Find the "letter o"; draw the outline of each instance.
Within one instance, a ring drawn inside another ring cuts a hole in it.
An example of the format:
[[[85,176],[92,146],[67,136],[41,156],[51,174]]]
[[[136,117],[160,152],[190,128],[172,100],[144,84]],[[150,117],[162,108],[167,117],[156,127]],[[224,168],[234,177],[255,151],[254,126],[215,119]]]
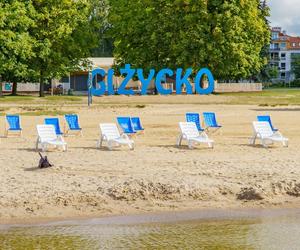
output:
[[[205,95],[212,94],[214,90],[215,85],[214,80],[214,78],[211,72],[208,68],[202,68],[197,74],[195,78],[195,89],[197,93],[201,95]],[[208,87],[205,89],[202,88],[200,83],[202,78],[205,74],[206,75],[208,79]]]

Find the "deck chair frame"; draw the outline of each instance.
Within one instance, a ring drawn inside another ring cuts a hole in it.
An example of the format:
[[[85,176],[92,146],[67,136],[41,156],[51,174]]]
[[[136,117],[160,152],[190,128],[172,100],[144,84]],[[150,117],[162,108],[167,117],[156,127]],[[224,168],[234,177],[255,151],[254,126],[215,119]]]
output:
[[[199,132],[197,127],[195,123],[193,122],[180,122],[179,125],[181,132],[177,139],[177,143],[176,141],[177,146],[181,146],[183,140],[186,140],[190,149],[193,149],[195,144],[198,144],[203,143],[208,144],[209,149],[214,147],[214,141],[210,139],[209,138],[205,131],[201,132]],[[185,129],[186,131],[186,132],[184,131]]]
[[[11,130],[10,127],[9,123],[7,119],[7,116],[18,116],[16,115],[7,115],[5,116],[4,131],[4,137],[8,138],[10,134],[15,136],[17,137],[21,137],[23,136],[23,132],[21,123],[21,119],[19,115],[18,118],[19,116],[19,122],[20,130]]]
[[[70,136],[76,136],[78,135],[82,137],[83,135],[82,128],[78,129],[70,129],[70,127],[66,117],[66,114],[64,117],[64,127],[63,131],[64,131],[63,133],[65,137]],[[78,120],[78,125],[79,123],[79,116],[76,114],[69,114],[72,115],[76,115]]]
[[[145,131],[144,127],[142,126],[141,121],[139,117],[131,117],[131,123],[134,131],[135,131],[139,133],[144,133]],[[138,125],[137,126],[136,128],[134,124]]]
[[[218,131],[223,127],[221,126],[217,123],[216,116],[217,115],[213,112],[203,112],[203,123],[205,126],[205,131],[210,132],[212,129],[212,133],[216,133]],[[215,122],[216,126],[208,126],[207,123],[207,115],[210,115],[214,117]]]
[[[104,142],[108,143],[107,144],[108,149],[112,151],[113,147],[118,147],[122,145],[127,145],[131,149],[129,150],[134,150],[134,141],[131,140],[128,135],[124,133],[120,134],[119,130],[116,124],[114,123],[101,123],[103,124],[99,124],[100,132],[100,137],[96,144],[97,148],[101,148],[102,147]],[[110,130],[109,132],[112,136],[108,136],[108,130]]]
[[[251,137],[249,142],[251,145],[255,145],[257,139],[260,139],[263,146],[263,147],[267,148],[269,144],[273,144],[275,142],[281,142],[284,147],[288,147],[288,139],[284,137],[283,136],[279,131],[274,132],[271,127],[269,123],[270,122],[254,121],[252,125],[253,127],[253,136]],[[264,134],[261,133],[264,132]]]
[[[126,134],[131,137],[137,134],[137,131],[134,130],[134,127],[131,120],[131,117],[127,116],[127,117],[122,116],[124,117],[117,117],[117,122],[120,128],[124,134]],[[131,132],[126,132],[126,128],[124,128],[122,120],[127,120],[127,123],[131,124],[129,125],[131,129]]]
[[[272,130],[274,131],[272,132],[278,132],[278,129],[273,126],[272,120],[270,115],[258,115],[257,117],[257,121],[261,121],[262,123],[262,121],[269,122],[270,125]]]
[[[202,132],[206,130],[202,127],[201,122],[200,114],[198,113],[188,112],[190,113],[186,113],[186,122],[194,122],[196,125],[199,132]]]
[[[61,136],[65,135],[64,134],[61,129],[60,123],[60,119],[57,117],[46,117],[44,120],[44,124],[46,125],[50,125],[54,126],[56,135]],[[58,121],[56,122],[58,123],[54,124],[50,122],[49,124],[49,121]],[[58,129],[60,133],[57,133],[57,131]]]
[[[40,146],[43,152],[46,151],[49,145],[53,145],[55,148],[61,146],[63,150],[63,151],[67,151],[67,143],[66,143],[61,135],[56,135],[55,129],[54,125],[37,125],[38,136],[36,142],[36,150],[38,150]],[[48,134],[48,139],[43,138],[42,134],[47,132]]]

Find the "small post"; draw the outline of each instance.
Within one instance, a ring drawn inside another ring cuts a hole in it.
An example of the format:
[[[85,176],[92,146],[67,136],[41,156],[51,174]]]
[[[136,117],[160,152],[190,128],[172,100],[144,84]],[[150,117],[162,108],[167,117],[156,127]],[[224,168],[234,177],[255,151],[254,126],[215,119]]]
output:
[[[93,81],[92,77],[92,73],[90,72],[89,71],[88,82],[88,107],[89,105],[89,108],[92,103],[92,95],[91,91],[92,87],[92,79]]]

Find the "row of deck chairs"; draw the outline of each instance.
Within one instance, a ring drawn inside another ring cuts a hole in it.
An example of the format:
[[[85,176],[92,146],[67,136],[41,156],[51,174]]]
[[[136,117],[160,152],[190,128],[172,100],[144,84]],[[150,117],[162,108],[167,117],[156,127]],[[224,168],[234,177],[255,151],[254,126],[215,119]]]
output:
[[[107,143],[107,146],[111,151],[114,146],[128,145],[131,150],[135,149],[134,148],[134,141],[130,137],[132,135],[144,130],[141,124],[140,118],[138,117],[130,118],[132,117],[118,117],[117,119],[119,124],[123,131],[122,135],[115,123],[103,123],[99,124],[100,128],[100,137],[97,143],[97,148],[103,147],[103,143]],[[64,140],[61,133],[59,133],[60,130],[56,128],[58,120],[54,123],[52,119],[50,123],[45,120],[46,124],[41,125],[37,125],[38,138],[36,144],[36,149],[41,148],[43,152],[50,145],[57,147],[62,147],[63,151],[67,151],[67,144]]]
[[[78,134],[82,136],[82,129],[79,123],[79,118],[77,114],[68,114],[64,116],[65,120],[64,132],[61,129],[59,118],[56,117],[52,118],[45,118],[44,123],[46,125],[53,125],[55,128],[56,135],[60,136],[61,134],[66,136],[70,134]],[[144,130],[139,117],[117,117],[117,121],[119,125],[122,129],[125,134],[131,135]],[[6,115],[7,124],[5,124],[5,135],[7,138],[9,134],[14,133],[14,135],[18,135],[21,136],[22,134],[21,120],[19,115]]]
[[[200,113],[186,113],[186,122],[180,122],[179,125],[181,133],[178,137],[177,142],[176,141],[177,146],[181,146],[182,142],[186,140],[189,148],[191,149],[197,144],[203,143],[208,144],[209,149],[214,147],[214,141],[208,137],[207,133],[213,129],[214,132],[223,127],[218,124],[215,113],[211,112],[203,112],[203,125],[201,122]]]
[[[186,140],[189,148],[193,148],[195,144],[203,143],[207,144],[211,149],[215,145],[213,140],[209,138],[205,131],[213,128],[217,130],[222,127],[217,122],[216,115],[213,113],[203,113],[205,128],[202,127],[199,113],[186,113],[186,122],[180,122],[179,125],[181,132],[177,140],[177,145],[180,146],[183,140]],[[254,134],[250,139],[250,144],[255,145],[256,140],[260,139],[264,147],[268,147],[269,144],[273,144],[275,142],[281,142],[286,148],[288,145],[288,139],[281,134],[278,129],[273,126],[270,116],[267,115],[263,116],[257,116],[257,121],[252,122]]]
[[[64,132],[62,132],[59,122],[59,119],[55,117],[56,118],[45,118],[44,123],[47,125],[53,125],[55,128],[56,135],[67,135],[72,132],[78,133],[78,134],[82,135],[82,129],[79,124],[79,120],[78,115],[74,114],[68,114],[64,116],[67,125],[65,125]],[[23,130],[21,126],[21,120],[19,115],[6,115],[6,117],[7,125],[5,122],[5,137],[7,137],[11,134],[22,136],[22,132]]]
[[[214,141],[210,139],[206,133],[210,129],[219,129],[223,127],[218,124],[215,113],[203,113],[205,129],[201,124],[199,113],[186,113],[186,122],[180,122],[179,125],[181,132],[177,140],[177,145],[180,146],[183,140],[187,141],[189,148],[193,148],[198,143],[206,143],[212,149],[214,145]],[[117,117],[117,122],[122,130],[122,134],[115,123],[100,124],[100,128],[101,136],[97,143],[97,147],[102,147],[103,142],[106,142],[109,149],[116,145],[116,146],[124,144],[128,145],[130,149],[134,149],[134,142],[130,137],[135,134],[144,130],[139,117]],[[274,142],[282,142],[283,146],[288,146],[288,139],[282,136],[278,129],[273,126],[270,116],[258,116],[257,121],[253,122],[253,127],[254,133],[250,140],[250,144],[254,145],[257,139],[261,139],[263,147],[266,147]],[[40,147],[45,151],[49,143],[55,146],[62,146],[64,151],[67,149],[67,145],[63,138],[63,134],[60,127],[58,118],[45,118],[45,125],[37,125],[38,135],[38,139],[36,143],[36,149]],[[65,117],[68,127],[65,134],[67,134],[71,131],[79,132],[82,136],[82,129],[79,125],[79,120],[76,114],[65,115]],[[6,118],[9,125],[7,131],[12,131],[22,133],[20,118],[18,115],[7,115]]]
[[[213,129],[216,131],[217,130],[221,128],[222,126],[218,124],[215,113],[211,112],[204,112],[203,115],[204,124],[202,125],[199,113],[186,113],[186,121],[189,122],[194,122],[199,132],[207,131]],[[204,125],[205,127],[202,126]]]

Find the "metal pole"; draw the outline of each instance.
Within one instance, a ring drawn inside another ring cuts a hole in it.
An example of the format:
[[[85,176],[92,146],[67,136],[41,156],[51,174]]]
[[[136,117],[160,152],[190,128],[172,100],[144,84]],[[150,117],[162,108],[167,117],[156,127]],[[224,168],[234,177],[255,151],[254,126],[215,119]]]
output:
[[[89,108],[92,103],[92,95],[91,91],[92,85],[92,76],[91,72],[89,72],[88,79],[88,107],[89,105]]]

